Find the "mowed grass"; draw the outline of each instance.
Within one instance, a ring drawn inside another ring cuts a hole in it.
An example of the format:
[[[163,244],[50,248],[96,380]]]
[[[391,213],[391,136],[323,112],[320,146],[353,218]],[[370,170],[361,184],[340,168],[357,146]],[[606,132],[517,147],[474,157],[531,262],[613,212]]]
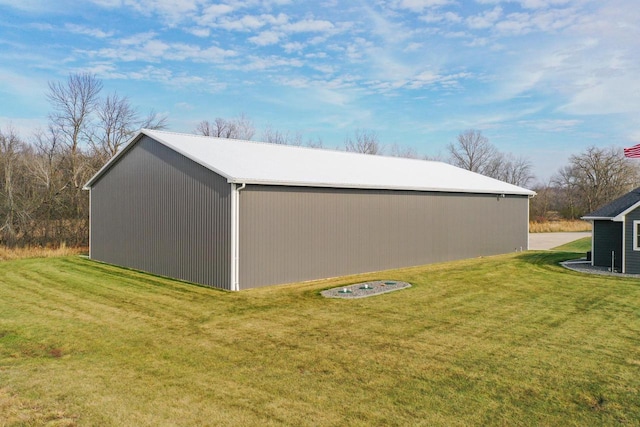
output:
[[[433,425],[638,425],[640,421],[640,284],[639,280],[583,275],[558,267],[557,262],[577,255],[559,252],[527,252],[308,283],[230,293],[191,285],[73,257],[8,261],[0,263],[0,421],[0,425],[156,426],[295,425],[310,426]],[[323,299],[318,293],[324,288],[373,279],[408,280],[414,287],[361,300]]]
[[[582,238],[559,246],[551,249],[555,251],[560,251],[580,253],[584,254],[586,252],[591,250],[592,238],[591,236],[587,236],[589,237]]]

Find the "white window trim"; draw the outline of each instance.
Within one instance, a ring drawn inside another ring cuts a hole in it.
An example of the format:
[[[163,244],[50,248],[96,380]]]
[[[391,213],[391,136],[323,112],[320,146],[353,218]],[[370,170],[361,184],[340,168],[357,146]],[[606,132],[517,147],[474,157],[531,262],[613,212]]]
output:
[[[640,220],[633,220],[633,227],[632,231],[633,235],[633,250],[636,251],[640,251],[640,239],[638,233],[638,225],[640,224]]]

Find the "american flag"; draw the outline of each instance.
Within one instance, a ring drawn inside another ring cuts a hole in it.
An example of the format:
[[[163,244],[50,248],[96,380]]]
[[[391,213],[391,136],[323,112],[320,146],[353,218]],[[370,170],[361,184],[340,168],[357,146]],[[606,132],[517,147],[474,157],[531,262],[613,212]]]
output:
[[[624,148],[624,156],[630,158],[640,158],[640,144],[638,144],[634,146],[629,148]]]

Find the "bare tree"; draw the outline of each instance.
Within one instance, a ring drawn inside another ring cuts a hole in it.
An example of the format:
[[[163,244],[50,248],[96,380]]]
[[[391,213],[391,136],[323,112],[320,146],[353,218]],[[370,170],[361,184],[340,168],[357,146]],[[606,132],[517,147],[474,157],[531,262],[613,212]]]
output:
[[[158,130],[166,129],[168,120],[167,116],[163,114],[158,113],[153,109],[149,111],[146,117],[137,124],[137,128]]]
[[[518,157],[517,158],[510,154],[502,156],[500,166],[497,172],[497,177],[502,180],[511,184],[524,187],[528,186],[535,177],[532,172],[532,166],[530,160],[522,156]]]
[[[479,130],[469,129],[458,135],[455,143],[448,144],[447,149],[449,153],[449,162],[453,165],[519,186],[526,186],[534,179],[531,163],[526,157],[515,157],[511,154],[502,154]]]
[[[0,234],[4,242],[12,247],[15,243],[17,238],[16,220],[18,207],[17,207],[15,181],[15,174],[20,154],[24,144],[18,137],[14,129],[10,127],[5,133],[0,128],[0,163],[3,180],[0,189]]]
[[[53,108],[53,112],[49,116],[52,123],[58,128],[71,152],[74,182],[75,187],[80,187],[80,183],[76,180],[77,176],[77,166],[74,161],[90,120],[90,116],[98,104],[98,97],[103,85],[93,74],[83,73],[70,75],[65,83],[59,82],[49,82],[49,90],[46,96]]]
[[[419,155],[413,147],[401,146],[395,143],[390,146],[390,150],[389,154],[393,157],[400,157],[405,158],[418,159]]]
[[[54,242],[59,245],[63,241],[70,241],[75,240],[66,234],[67,228],[64,221],[67,201],[64,196],[66,187],[70,184],[65,179],[63,168],[65,152],[60,141],[61,137],[55,128],[50,127],[45,131],[39,130],[35,133],[29,155],[26,160],[30,174],[33,178],[34,191],[38,197],[37,222],[34,226],[34,234],[38,237],[37,242],[44,245]]]
[[[633,160],[625,158],[621,149],[613,147],[601,148],[591,146],[581,153],[570,157],[569,164],[561,169],[553,178],[553,182],[559,187],[565,190],[567,201],[576,207],[571,210],[571,217],[578,217],[590,212],[624,194],[637,186],[640,176],[640,170]]]
[[[483,174],[497,170],[497,166],[499,154],[497,150],[479,130],[469,129],[457,135],[456,143],[449,143],[447,149],[450,155],[449,162],[450,163],[463,169]]]
[[[373,131],[360,130],[356,130],[353,138],[347,137],[344,142],[345,151],[369,154],[382,154],[383,148],[379,141],[377,134]]]
[[[324,144],[322,139],[319,137],[318,136],[315,140],[309,139],[306,144],[307,147],[314,148],[320,148],[318,149],[324,148]]]
[[[113,156],[124,143],[130,138],[137,119],[137,113],[131,106],[127,97],[120,97],[115,93],[107,96],[97,107],[96,112],[97,120],[96,124],[93,128],[90,137],[90,142],[93,148],[100,157],[105,160]]]
[[[297,131],[294,135],[288,132],[282,132],[274,129],[268,124],[263,131],[261,137],[261,141],[269,143],[283,145],[298,146],[302,146],[302,135]]]
[[[558,215],[555,211],[558,207],[556,202],[559,198],[558,196],[561,190],[554,186],[553,181],[551,180],[538,184],[532,189],[537,193],[535,197],[530,200],[530,218],[534,221],[548,221],[552,215]]]
[[[158,114],[152,110],[144,119],[140,121],[138,111],[132,107],[127,97],[120,97],[116,92],[109,95],[98,103],[95,113],[96,117],[95,123],[88,132],[90,136],[89,140],[92,148],[102,164],[117,153],[122,146],[130,139],[139,128],[154,129],[163,129],[166,125],[166,117]]]
[[[202,121],[196,126],[195,133],[205,136],[234,139],[251,140],[255,133],[255,128],[252,122],[246,115],[242,114],[237,117],[232,119],[216,118],[213,123],[206,120]]]

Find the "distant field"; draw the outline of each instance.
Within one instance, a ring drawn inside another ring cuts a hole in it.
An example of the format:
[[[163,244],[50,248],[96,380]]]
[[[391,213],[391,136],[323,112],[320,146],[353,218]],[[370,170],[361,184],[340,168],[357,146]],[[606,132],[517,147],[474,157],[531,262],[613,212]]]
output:
[[[558,221],[546,221],[544,222],[530,221],[529,226],[529,232],[532,233],[555,232],[578,232],[591,231],[592,227],[590,222],[579,220],[560,220]]]
[[[9,260],[13,260],[25,258],[34,258],[57,257],[71,255],[75,255],[84,253],[88,253],[88,248],[76,248],[63,246],[55,248],[32,247],[14,248],[8,248],[5,246],[0,245],[0,261]]]
[[[0,420],[2,425],[109,426],[293,425],[334,426],[406,425],[443,426],[490,425],[639,425],[640,417],[640,280],[583,275],[556,266],[560,260],[576,257],[575,253],[544,251],[474,259],[340,279],[230,293],[191,285],[89,261],[76,256],[0,262]],[[413,284],[410,289],[358,300],[323,299],[318,292],[333,286],[373,279],[405,280]]]

